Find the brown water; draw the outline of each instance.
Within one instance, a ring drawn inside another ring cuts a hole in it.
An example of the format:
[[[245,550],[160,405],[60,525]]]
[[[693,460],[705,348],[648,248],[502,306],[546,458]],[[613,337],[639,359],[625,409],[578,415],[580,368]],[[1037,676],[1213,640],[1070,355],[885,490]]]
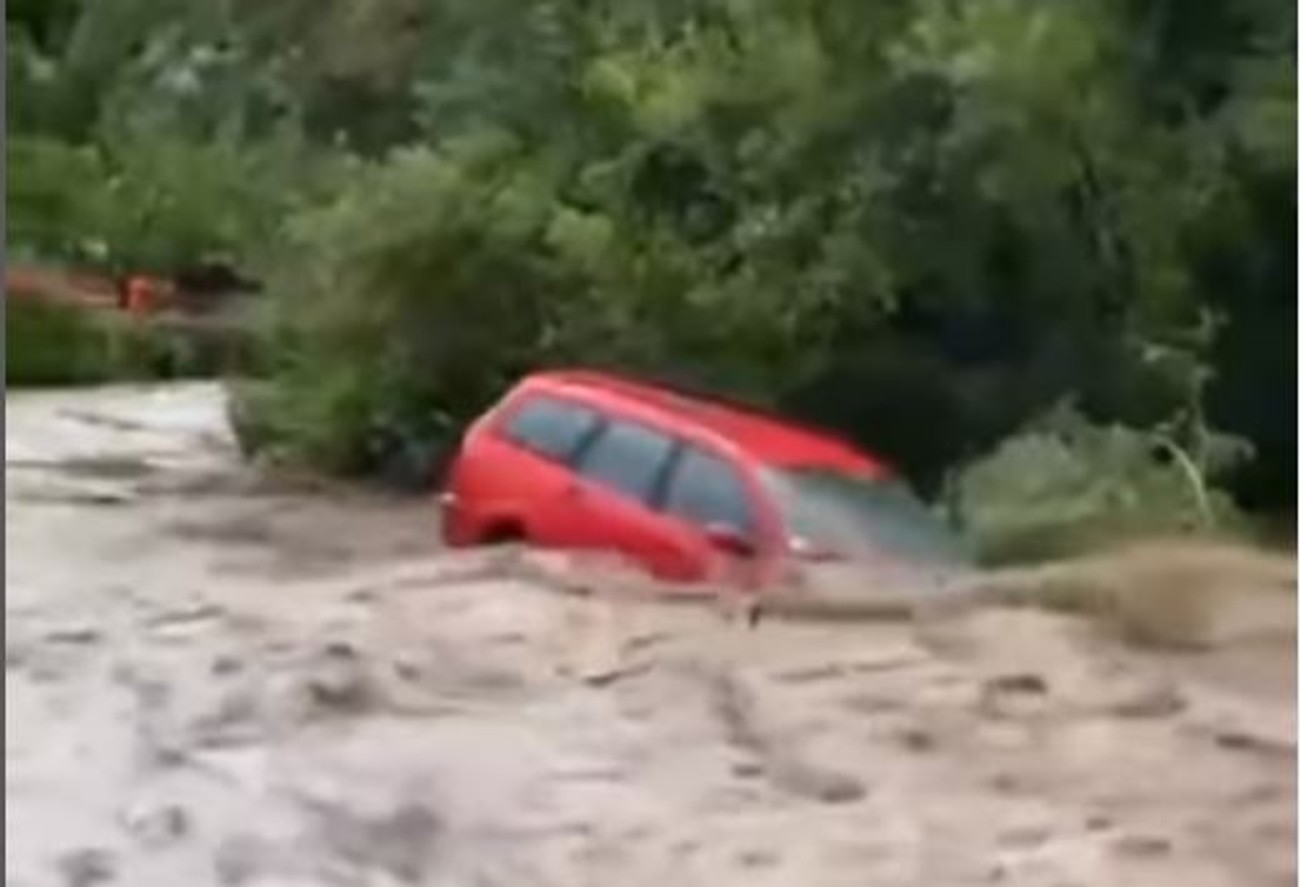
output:
[[[711,609],[575,599],[504,579],[470,579],[476,557],[440,554],[426,505],[266,482],[236,463],[216,388],[191,385],[9,396],[6,406],[6,885],[159,885],[702,885],[1278,885],[1295,883],[1295,648],[1260,639],[1194,655],[1130,651],[1087,623],[1034,610],[988,609],[924,632],[903,621],[732,626]]]

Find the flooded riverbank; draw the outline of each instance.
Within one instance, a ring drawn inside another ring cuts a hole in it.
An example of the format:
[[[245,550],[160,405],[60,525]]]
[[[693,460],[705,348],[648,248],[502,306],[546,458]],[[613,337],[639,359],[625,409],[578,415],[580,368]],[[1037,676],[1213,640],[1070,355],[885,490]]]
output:
[[[1005,884],[1279,885],[1295,883],[1295,641],[1267,640],[1180,654],[1128,649],[1087,621],[1033,609],[984,608],[932,632],[904,620],[805,624],[772,620],[752,632],[709,609],[557,595],[520,578],[468,578],[478,556],[441,553],[430,503],[265,480],[237,460],[216,386],[184,385],[10,395],[6,405],[6,884],[43,885],[613,885],[928,885]]]

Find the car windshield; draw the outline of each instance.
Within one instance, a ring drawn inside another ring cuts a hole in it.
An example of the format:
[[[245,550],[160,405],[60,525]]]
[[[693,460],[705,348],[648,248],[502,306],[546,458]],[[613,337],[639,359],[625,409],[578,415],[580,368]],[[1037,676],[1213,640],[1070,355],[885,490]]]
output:
[[[769,469],[764,478],[787,522],[790,533],[801,544],[850,558],[885,553],[910,561],[928,563],[965,564],[972,560],[964,543],[904,483],[821,468]]]

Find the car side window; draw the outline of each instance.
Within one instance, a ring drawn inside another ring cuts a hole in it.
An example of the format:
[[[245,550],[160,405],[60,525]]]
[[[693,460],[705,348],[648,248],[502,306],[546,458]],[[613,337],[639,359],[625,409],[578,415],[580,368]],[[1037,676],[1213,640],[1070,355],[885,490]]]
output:
[[[655,494],[655,485],[675,446],[673,438],[638,423],[613,419],[585,451],[577,467],[578,474],[589,480],[649,504]]]
[[[570,460],[590,433],[596,428],[600,418],[595,411],[577,404],[545,396],[535,396],[524,403],[510,419],[505,429],[505,436],[510,440],[544,456],[561,461]]]
[[[745,533],[753,532],[756,524],[750,494],[737,468],[724,459],[689,445],[684,449],[669,481],[663,506],[664,511],[702,527],[711,524],[723,524]]]

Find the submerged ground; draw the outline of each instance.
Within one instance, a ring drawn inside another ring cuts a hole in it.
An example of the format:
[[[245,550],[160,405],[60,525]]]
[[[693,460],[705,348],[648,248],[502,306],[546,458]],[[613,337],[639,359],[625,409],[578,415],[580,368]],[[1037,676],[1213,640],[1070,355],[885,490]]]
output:
[[[183,386],[10,395],[6,404],[6,875],[9,887],[48,885],[569,885],[1044,885],[1290,885],[1296,880],[1294,611],[1246,575],[1223,591],[1251,608],[1258,594],[1265,630],[1224,636],[1199,653],[1133,650],[1089,622],[1029,609],[984,608],[933,627],[897,621],[767,622],[750,632],[710,609],[567,597],[515,579],[471,578],[475,557],[441,554],[428,505],[263,479],[238,463],[216,386]]]

